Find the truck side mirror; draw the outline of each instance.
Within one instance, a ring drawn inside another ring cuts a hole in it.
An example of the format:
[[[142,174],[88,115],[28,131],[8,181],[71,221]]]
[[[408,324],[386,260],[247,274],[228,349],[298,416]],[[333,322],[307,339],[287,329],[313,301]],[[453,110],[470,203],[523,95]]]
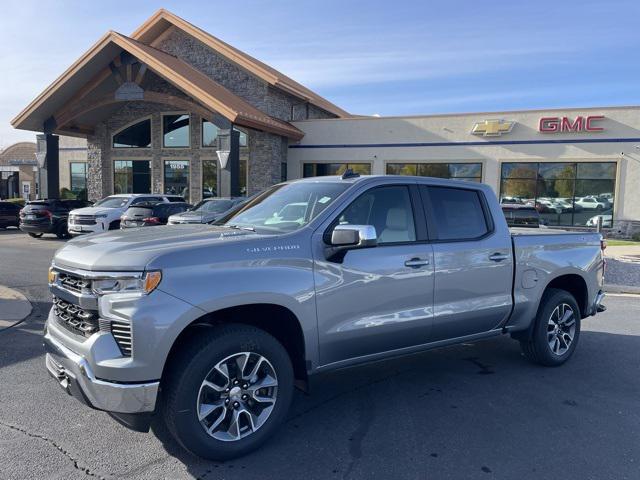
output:
[[[331,233],[330,244],[326,249],[326,256],[327,260],[341,262],[348,250],[354,249],[375,247],[377,244],[377,234],[374,226],[368,225],[336,225]]]

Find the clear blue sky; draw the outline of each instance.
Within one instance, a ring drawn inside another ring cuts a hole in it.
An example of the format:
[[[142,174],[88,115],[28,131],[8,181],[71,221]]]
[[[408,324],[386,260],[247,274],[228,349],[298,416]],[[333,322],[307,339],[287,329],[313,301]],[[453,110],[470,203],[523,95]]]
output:
[[[19,140],[33,140],[33,133],[14,131],[8,122],[109,28],[127,35],[161,6],[284,72],[349,111],[361,114],[396,115],[580,106],[631,105],[640,104],[640,0],[604,1],[487,0],[483,1],[351,1],[347,0],[193,1],[62,1],[4,0],[0,25],[0,148]]]

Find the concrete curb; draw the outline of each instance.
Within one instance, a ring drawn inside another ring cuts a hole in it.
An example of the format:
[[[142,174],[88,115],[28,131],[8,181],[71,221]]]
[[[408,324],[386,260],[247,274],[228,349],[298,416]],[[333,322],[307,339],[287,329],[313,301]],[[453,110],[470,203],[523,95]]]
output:
[[[21,293],[13,289],[0,285],[0,329],[7,328],[21,321],[29,315],[32,310],[32,306],[28,299]]]
[[[638,286],[617,285],[613,284],[605,284],[604,289],[605,293],[617,293],[636,294],[640,295],[640,287]]]

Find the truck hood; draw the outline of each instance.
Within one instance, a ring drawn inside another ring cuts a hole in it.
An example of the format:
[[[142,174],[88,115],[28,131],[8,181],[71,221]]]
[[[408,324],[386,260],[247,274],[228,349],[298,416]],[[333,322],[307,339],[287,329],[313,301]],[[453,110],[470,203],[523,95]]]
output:
[[[103,213],[108,214],[119,213],[124,209],[118,208],[92,207],[83,207],[85,208],[74,209],[70,212],[73,214],[86,215],[94,215]]]
[[[253,232],[203,224],[171,225],[156,227],[147,227],[124,230],[116,230],[105,233],[76,237],[55,253],[54,262],[57,266],[99,271],[127,271],[142,270],[155,258],[161,255],[196,247],[224,245],[243,240],[259,238],[264,236]]]

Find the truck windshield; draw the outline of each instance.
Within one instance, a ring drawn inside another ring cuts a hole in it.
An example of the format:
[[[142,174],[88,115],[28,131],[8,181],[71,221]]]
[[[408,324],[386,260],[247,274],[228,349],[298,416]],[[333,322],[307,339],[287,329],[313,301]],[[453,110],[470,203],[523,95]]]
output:
[[[99,206],[105,208],[118,208],[122,207],[127,203],[128,199],[127,197],[119,197],[111,196],[103,199],[94,204],[95,207]]]
[[[341,194],[347,189],[349,184],[345,183],[325,182],[299,182],[297,183],[276,185],[248,202],[243,208],[223,218],[215,224],[249,229],[264,233],[283,233],[297,230],[307,224],[326,208]]]

